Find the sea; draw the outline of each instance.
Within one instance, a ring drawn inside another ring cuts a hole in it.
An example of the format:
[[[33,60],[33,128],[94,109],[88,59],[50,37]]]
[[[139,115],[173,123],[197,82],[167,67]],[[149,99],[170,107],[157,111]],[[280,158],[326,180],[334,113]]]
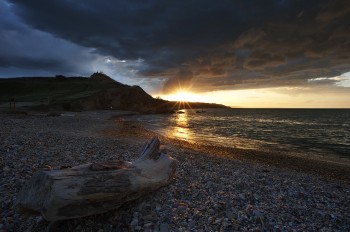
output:
[[[229,109],[207,109],[199,110],[189,109],[181,110],[174,114],[166,115],[137,115],[132,119],[141,123],[148,129],[169,137],[188,141],[188,142],[208,144],[212,145],[245,149],[253,149],[265,151],[282,152],[317,157],[330,158],[347,162],[350,161],[350,109],[244,109],[233,108]]]

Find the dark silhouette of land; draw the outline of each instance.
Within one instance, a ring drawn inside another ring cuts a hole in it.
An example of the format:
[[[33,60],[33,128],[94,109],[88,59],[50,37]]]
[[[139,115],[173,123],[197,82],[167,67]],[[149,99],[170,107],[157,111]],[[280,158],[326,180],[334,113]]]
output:
[[[53,77],[30,77],[4,78],[0,79],[0,104],[3,108],[7,106],[13,108],[14,104],[19,109],[25,109],[45,111],[54,110],[80,111],[89,110],[114,109],[136,111],[142,113],[172,113],[179,109],[186,109],[191,108],[195,109],[210,108],[228,108],[219,104],[209,103],[177,102],[154,98],[138,86],[131,86],[120,83],[114,80],[102,72],[97,72],[88,77],[67,77],[60,75]]]

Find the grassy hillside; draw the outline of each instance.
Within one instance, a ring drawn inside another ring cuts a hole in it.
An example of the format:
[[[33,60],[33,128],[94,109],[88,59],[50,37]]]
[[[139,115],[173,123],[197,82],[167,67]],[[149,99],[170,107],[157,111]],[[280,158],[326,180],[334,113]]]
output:
[[[103,73],[96,73],[89,77],[65,77],[61,76],[51,77],[38,77],[10,78],[0,79],[0,105],[6,106],[11,99],[15,99],[18,107],[22,106],[27,108],[41,110],[50,110],[54,109],[61,110],[71,110],[73,111],[103,109],[114,109],[131,110],[146,113],[168,113],[181,107],[175,102],[171,102],[159,99],[155,99],[138,86],[128,86],[115,81]],[[221,105],[202,103],[191,103],[182,105],[182,107],[202,108],[225,107]]]
[[[68,101],[72,99],[81,98],[89,96],[105,89],[122,87],[123,85],[117,82],[99,81],[94,81],[89,78],[79,77],[62,78],[42,77],[31,77],[29,78],[16,78],[0,79],[0,101],[4,102],[9,100],[9,98],[14,98],[18,101],[28,101],[37,102],[46,101],[50,98],[59,102],[64,101]]]

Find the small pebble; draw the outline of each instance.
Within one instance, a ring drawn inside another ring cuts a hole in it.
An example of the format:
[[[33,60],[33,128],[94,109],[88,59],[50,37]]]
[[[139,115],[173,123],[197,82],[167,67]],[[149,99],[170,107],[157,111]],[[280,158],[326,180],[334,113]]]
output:
[[[171,184],[144,197],[128,203],[115,210],[98,215],[59,222],[55,228],[59,231],[137,231],[274,231],[350,231],[350,187],[349,183],[272,166],[212,156],[210,151],[206,151],[204,146],[192,151],[188,144],[160,138],[166,144],[168,153],[179,161],[176,177]],[[15,213],[14,204],[21,187],[34,173],[48,165],[54,169],[99,161],[120,159],[128,161],[135,160],[144,144],[153,134],[138,125],[134,128],[127,126],[128,122],[106,120],[118,112],[107,111],[97,112],[76,112],[74,117],[51,117],[29,116],[14,118],[0,113],[0,190],[1,194],[0,231],[34,231],[41,232],[46,231],[49,223],[40,216],[32,216],[28,217]],[[140,136],[133,133],[138,132]]]

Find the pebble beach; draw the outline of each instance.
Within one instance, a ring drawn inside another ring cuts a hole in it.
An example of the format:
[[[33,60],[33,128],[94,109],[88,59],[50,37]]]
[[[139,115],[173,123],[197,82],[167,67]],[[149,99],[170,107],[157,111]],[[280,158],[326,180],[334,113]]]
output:
[[[350,187],[349,172],[350,168],[347,164],[336,166],[318,161],[288,160],[272,155],[266,160],[261,158],[258,153],[251,152],[244,157],[243,150],[231,150],[218,147],[214,148],[190,144],[180,141],[160,136],[160,140],[167,148],[168,154],[179,161],[175,179],[171,184],[140,199],[127,203],[120,208],[103,214],[51,223],[46,221],[40,215],[34,216],[23,215],[16,211],[14,205],[18,193],[25,182],[37,171],[49,166],[55,169],[65,166],[74,166],[86,163],[119,159],[129,161],[136,159],[144,144],[156,134],[145,129],[140,125],[124,120],[130,112],[116,111],[93,111],[89,112],[66,113],[56,117],[37,113],[21,114],[0,113],[0,231],[127,231],[306,231],[350,231]]]

